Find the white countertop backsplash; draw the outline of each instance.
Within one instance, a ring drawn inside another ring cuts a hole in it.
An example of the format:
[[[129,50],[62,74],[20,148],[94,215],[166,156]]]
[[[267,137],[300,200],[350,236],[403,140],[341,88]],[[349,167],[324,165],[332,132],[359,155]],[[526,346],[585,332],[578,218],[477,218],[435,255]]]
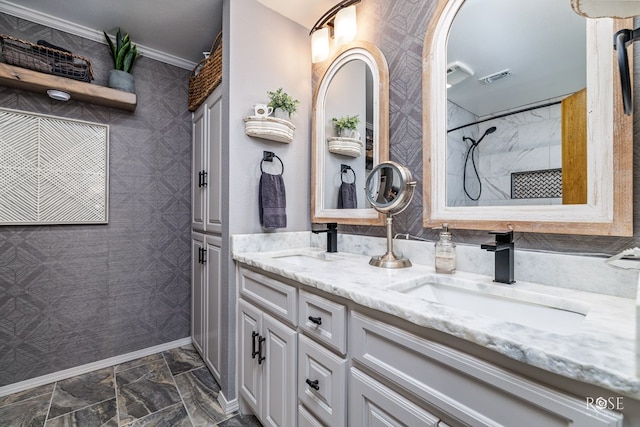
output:
[[[396,240],[394,248],[412,261],[413,267],[402,269],[385,269],[369,266],[369,257],[386,253],[386,239],[364,236],[339,234],[338,247],[340,257],[336,258],[329,269],[314,265],[294,265],[273,256],[304,250],[322,252],[326,247],[326,235],[307,232],[284,232],[232,236],[232,252],[235,260],[296,281],[300,283],[353,301],[364,306],[399,317],[415,324],[437,330],[483,346],[521,362],[570,378],[599,386],[618,394],[640,399],[640,380],[636,373],[636,322],[638,271],[615,269],[605,264],[603,258],[515,250],[515,286],[493,283],[494,254],[470,245],[457,245],[458,271],[456,277],[470,279],[484,286],[511,288],[580,301],[589,305],[589,310],[578,332],[570,335],[562,335],[507,322],[415,298],[389,289],[417,284],[433,273],[434,243],[430,242]]]

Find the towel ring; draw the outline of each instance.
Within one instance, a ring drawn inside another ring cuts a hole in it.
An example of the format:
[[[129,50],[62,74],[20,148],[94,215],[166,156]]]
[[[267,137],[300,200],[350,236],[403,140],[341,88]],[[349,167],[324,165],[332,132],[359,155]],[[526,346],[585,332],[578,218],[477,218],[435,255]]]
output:
[[[353,173],[353,184],[357,183],[356,182],[356,176],[355,172],[350,166],[343,164],[341,166],[341,182],[344,183],[345,183],[344,178],[344,174],[350,171]]]
[[[268,162],[272,162],[274,158],[278,159],[281,165],[281,170],[282,168],[280,175],[283,175],[284,171],[284,166],[282,161],[275,153],[268,151],[264,151],[263,154],[263,158],[260,164],[260,169],[262,173],[264,173],[263,168],[263,162],[268,161]]]

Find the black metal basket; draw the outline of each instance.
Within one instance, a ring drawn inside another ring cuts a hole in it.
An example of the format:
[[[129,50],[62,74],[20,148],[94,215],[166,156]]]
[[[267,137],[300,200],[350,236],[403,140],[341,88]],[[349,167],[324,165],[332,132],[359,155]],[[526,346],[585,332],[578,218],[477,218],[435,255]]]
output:
[[[94,77],[91,63],[87,58],[74,54],[42,45],[36,44],[13,37],[8,35],[0,34],[0,60],[5,63],[36,71],[73,79],[86,82],[90,82]]]

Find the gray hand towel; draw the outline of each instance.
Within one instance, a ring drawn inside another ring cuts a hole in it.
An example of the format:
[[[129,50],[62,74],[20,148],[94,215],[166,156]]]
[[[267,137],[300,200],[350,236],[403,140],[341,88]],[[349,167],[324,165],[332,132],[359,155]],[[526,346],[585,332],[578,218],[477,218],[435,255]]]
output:
[[[286,211],[286,196],[284,183],[282,175],[274,175],[262,172],[259,185],[259,209],[260,223],[263,227],[268,229],[285,228],[287,224]]]
[[[338,209],[357,209],[357,197],[355,183],[350,183],[342,182],[339,189],[338,198]]]

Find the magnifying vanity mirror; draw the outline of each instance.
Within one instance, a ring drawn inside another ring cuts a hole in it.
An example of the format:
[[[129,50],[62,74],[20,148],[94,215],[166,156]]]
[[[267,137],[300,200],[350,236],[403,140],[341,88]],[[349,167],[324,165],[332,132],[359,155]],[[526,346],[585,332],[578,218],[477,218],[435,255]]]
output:
[[[366,182],[366,196],[368,201],[375,210],[386,216],[387,236],[387,251],[384,255],[371,257],[370,265],[386,268],[400,268],[412,266],[410,260],[395,254],[393,248],[393,233],[392,228],[393,216],[401,212],[407,208],[412,198],[416,184],[411,173],[407,168],[392,161],[387,161],[376,165],[368,176]]]
[[[550,233],[632,236],[632,119],[623,113],[612,34],[632,24],[627,20],[587,19],[573,13],[569,2],[553,0],[439,0],[425,38],[423,53],[423,164],[424,190],[423,226],[432,228],[448,222],[451,227],[483,230],[498,229]]]
[[[388,159],[388,66],[380,50],[370,43],[357,41],[346,45],[338,51],[322,74],[314,94],[312,124],[312,189],[311,211],[312,223],[334,223],[358,225],[383,225],[384,217],[375,210],[368,201],[364,189],[364,182],[370,171],[378,164]]]

